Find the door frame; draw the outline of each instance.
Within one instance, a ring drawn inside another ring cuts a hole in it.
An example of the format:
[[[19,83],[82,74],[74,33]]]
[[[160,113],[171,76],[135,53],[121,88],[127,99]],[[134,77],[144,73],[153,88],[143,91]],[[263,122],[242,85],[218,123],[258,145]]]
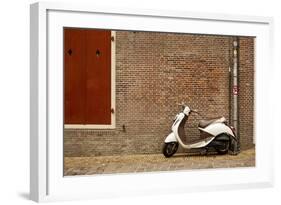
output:
[[[116,101],[115,95],[115,91],[116,83],[115,79],[116,75],[115,73],[116,69],[116,31],[111,31],[111,76],[111,109],[115,110],[113,111],[115,112],[111,113],[111,124],[107,125],[101,124],[64,124],[64,128],[67,129],[115,129],[116,127],[116,104],[115,99]]]

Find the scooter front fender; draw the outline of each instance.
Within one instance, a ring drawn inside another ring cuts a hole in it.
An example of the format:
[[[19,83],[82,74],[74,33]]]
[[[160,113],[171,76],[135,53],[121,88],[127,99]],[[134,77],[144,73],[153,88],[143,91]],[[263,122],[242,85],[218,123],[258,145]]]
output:
[[[177,142],[177,140],[174,133],[172,132],[166,137],[165,142],[165,143],[176,142]]]

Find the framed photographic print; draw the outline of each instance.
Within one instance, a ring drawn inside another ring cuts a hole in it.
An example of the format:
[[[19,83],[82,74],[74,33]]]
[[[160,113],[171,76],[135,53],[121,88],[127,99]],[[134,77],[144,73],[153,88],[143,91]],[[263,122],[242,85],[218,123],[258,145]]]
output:
[[[262,108],[270,106],[269,94],[272,65],[271,64],[272,29],[273,19],[265,17],[239,16],[195,13],[191,12],[100,8],[90,5],[44,2],[31,5],[30,34],[31,56],[31,140],[31,172],[30,195],[32,200],[43,201],[138,195],[139,194],[186,192],[192,190],[224,189],[271,186],[273,182],[272,137],[267,130],[270,126],[270,113]]]

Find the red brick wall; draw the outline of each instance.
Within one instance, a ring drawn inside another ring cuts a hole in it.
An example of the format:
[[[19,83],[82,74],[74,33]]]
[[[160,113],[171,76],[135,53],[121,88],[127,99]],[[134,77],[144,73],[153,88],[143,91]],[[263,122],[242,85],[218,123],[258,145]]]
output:
[[[241,37],[239,41],[239,54],[240,52],[239,59],[239,128],[241,144],[241,149],[245,149],[253,146],[254,124],[254,38]]]
[[[160,153],[165,137],[169,134],[173,118],[181,109],[176,103],[184,101],[193,108],[198,109],[204,118],[224,116],[229,120],[229,67],[232,63],[231,55],[232,43],[232,37],[217,36],[138,32],[117,31],[116,37],[116,130],[72,130],[66,129],[64,133],[64,148],[65,156],[85,156],[127,154]],[[241,71],[241,82],[246,82],[251,73],[247,73],[254,67],[247,59],[252,57],[253,47],[247,48],[248,38],[246,38],[246,43],[241,39],[241,55],[246,55],[240,61],[245,72]],[[186,127],[186,133],[189,138],[184,141],[189,141],[200,138],[197,126],[200,116],[191,116]],[[243,138],[242,143],[252,143],[252,132],[247,129],[240,127]],[[249,101],[240,100],[241,104],[246,105]],[[247,87],[245,91],[241,88],[240,92],[251,92]],[[252,126],[254,125],[240,123],[240,126]],[[248,115],[242,115],[251,118],[251,108]],[[246,106],[244,111],[248,112]]]

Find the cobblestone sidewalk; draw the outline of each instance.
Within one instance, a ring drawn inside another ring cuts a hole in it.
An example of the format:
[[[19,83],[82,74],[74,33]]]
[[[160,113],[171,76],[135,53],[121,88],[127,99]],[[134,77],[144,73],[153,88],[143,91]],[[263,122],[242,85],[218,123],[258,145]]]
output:
[[[64,157],[64,176],[77,175],[89,175],[100,174],[123,173],[141,172],[162,171],[187,170],[192,169],[222,168],[239,167],[250,167],[255,166],[255,149],[254,149],[245,150],[236,156],[232,155],[212,155],[202,156],[187,154],[178,154],[170,158],[165,158],[162,154],[136,155],[114,156],[83,157]]]

